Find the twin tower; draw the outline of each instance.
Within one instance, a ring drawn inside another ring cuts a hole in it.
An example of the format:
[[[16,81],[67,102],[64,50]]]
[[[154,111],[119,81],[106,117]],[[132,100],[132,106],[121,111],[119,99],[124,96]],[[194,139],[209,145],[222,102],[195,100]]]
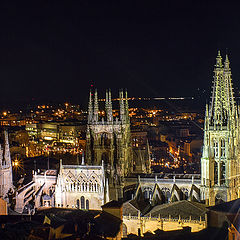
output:
[[[201,161],[201,198],[205,200],[210,206],[220,202],[233,200],[240,197],[240,151],[239,133],[240,135],[239,116],[239,109],[234,99],[231,75],[230,63],[227,54],[224,63],[222,62],[222,58],[219,51],[218,53],[215,66],[211,103],[206,105],[203,151]]]

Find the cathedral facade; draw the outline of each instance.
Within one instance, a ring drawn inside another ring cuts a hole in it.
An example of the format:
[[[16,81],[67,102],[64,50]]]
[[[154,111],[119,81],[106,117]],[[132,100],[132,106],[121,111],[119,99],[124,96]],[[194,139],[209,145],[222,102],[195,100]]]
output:
[[[104,169],[103,165],[96,166],[78,165],[62,165],[62,162],[60,160],[60,167],[55,190],[55,207],[67,207],[85,209],[101,209],[102,205],[109,201],[108,190],[108,183],[105,177]]]
[[[206,204],[213,205],[222,201],[228,201],[236,199],[239,195],[239,111],[233,95],[233,91],[231,75],[231,69],[230,69],[228,56],[227,55],[223,64],[222,62],[222,58],[219,52],[215,63],[212,96],[210,104],[206,106],[204,133],[204,141],[201,162],[201,198],[206,200]]]
[[[94,100],[91,92],[90,91],[88,110],[88,121],[86,137],[86,154],[87,164],[92,165],[99,165],[103,161],[106,172],[106,176],[109,180],[110,196],[111,199],[117,199],[122,198],[123,178],[133,172],[133,160],[130,127],[130,121],[128,107],[127,91],[124,96],[122,89],[119,94],[119,117],[113,118],[111,94],[110,90],[106,90],[105,109],[105,118],[99,119],[99,111],[97,91],[95,89]]]

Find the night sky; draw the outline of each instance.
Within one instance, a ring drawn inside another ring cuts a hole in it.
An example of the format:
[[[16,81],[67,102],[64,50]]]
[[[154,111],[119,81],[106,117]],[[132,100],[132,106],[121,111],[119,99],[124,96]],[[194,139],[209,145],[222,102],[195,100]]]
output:
[[[7,0],[0,3],[0,103],[19,104],[33,101],[70,101],[80,104],[87,101],[89,88],[92,80],[103,98],[105,88],[111,88],[115,97],[119,88],[127,88],[130,96],[162,97],[203,95],[208,99],[211,88],[213,69],[218,48],[224,56],[227,48],[230,59],[232,69],[235,92],[238,92],[240,73],[240,6],[218,1],[129,1],[101,1],[77,0],[55,1],[51,0],[39,1],[13,1]]]

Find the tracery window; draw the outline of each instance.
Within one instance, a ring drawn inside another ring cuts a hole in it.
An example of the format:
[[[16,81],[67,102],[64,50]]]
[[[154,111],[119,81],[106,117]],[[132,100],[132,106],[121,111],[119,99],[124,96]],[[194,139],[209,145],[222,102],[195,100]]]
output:
[[[215,138],[213,142],[213,143],[214,157],[218,158],[219,157],[218,154],[218,142]]]
[[[92,187],[93,185],[91,180],[89,183],[89,191],[92,192],[93,191]]]
[[[225,162],[223,161],[221,161],[220,174],[220,182],[221,186],[223,184],[225,184],[226,180],[226,169]]]
[[[221,157],[225,157],[225,151],[226,153],[225,148],[225,140],[223,139],[221,139]]]

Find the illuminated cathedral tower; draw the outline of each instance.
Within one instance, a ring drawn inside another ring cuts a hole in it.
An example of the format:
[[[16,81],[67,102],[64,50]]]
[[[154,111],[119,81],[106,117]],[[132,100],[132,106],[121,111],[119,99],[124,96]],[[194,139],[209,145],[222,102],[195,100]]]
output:
[[[133,164],[131,140],[130,127],[130,121],[128,107],[127,91],[125,95],[121,89],[119,93],[119,103],[120,107],[119,112],[119,117],[113,118],[111,94],[110,90],[106,90],[105,111],[104,119],[99,119],[99,111],[97,91],[96,90],[93,98],[91,91],[89,96],[88,117],[88,121],[86,139],[86,157],[88,165],[100,165],[104,162],[105,169],[109,182],[109,191],[110,199],[117,199],[122,197],[123,180],[125,176],[131,173],[133,168]]]
[[[3,152],[3,150],[0,144],[0,197],[3,197],[3,199],[7,199],[7,192],[8,194],[9,190],[13,190],[12,168],[12,166],[10,152],[9,145],[8,134],[6,130],[4,131],[5,139],[5,147]]]
[[[239,165],[238,158],[239,136],[239,117],[238,108],[236,105],[233,94],[231,75],[231,70],[229,66],[229,60],[227,55],[224,64],[222,62],[222,58],[219,51],[218,54],[214,70],[214,76],[211,103],[206,105],[204,133],[204,140],[203,151],[201,161],[201,186],[202,184],[201,198],[206,200],[206,204],[213,205],[222,201],[229,201],[235,199],[239,196],[238,190],[239,178]]]

